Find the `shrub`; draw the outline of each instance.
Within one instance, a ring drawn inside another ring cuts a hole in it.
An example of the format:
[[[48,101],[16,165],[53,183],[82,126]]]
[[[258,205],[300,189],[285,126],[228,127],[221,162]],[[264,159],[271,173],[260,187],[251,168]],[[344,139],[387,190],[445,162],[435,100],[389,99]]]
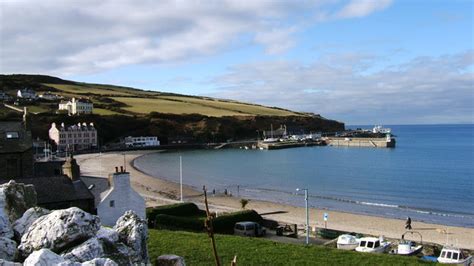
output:
[[[252,210],[243,210],[245,211],[240,211],[220,216],[215,219],[213,224],[215,233],[233,234],[233,230],[235,223],[243,221],[251,221],[260,223],[263,219],[256,211]]]
[[[178,204],[165,205],[151,208],[147,208],[146,213],[147,218],[149,222],[156,220],[156,216],[160,214],[164,214],[174,216],[182,217],[199,216],[205,216],[205,211],[199,209],[196,204],[192,203],[176,203]],[[150,228],[151,227],[149,223]]]
[[[194,231],[204,231],[204,223],[203,219],[199,219],[198,217],[183,217],[175,216],[164,214],[157,214],[155,220],[155,228],[158,229],[179,230]]]

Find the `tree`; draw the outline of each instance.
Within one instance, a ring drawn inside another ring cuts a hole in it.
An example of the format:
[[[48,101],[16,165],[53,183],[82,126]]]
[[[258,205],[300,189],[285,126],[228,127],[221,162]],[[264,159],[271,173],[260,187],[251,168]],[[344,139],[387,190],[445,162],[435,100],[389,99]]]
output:
[[[250,202],[249,201],[248,199],[243,199],[243,197],[240,201],[242,209],[245,209],[246,205]]]

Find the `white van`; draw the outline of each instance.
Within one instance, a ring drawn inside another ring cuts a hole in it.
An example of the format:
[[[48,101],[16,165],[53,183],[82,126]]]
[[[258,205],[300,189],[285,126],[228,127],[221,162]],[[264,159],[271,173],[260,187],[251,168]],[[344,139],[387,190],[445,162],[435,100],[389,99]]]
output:
[[[245,221],[243,222],[237,222],[234,227],[234,233],[235,235],[248,236],[264,236],[266,233],[266,229],[256,222]]]

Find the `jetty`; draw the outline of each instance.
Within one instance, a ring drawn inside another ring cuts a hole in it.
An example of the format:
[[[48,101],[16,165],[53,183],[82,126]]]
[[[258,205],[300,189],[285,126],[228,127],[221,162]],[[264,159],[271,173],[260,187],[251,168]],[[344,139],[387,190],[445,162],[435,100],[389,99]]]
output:
[[[323,138],[326,143],[330,146],[334,146],[355,147],[364,147],[387,148],[394,148],[396,143],[395,137],[388,136],[384,138],[362,138],[340,137],[329,137]]]

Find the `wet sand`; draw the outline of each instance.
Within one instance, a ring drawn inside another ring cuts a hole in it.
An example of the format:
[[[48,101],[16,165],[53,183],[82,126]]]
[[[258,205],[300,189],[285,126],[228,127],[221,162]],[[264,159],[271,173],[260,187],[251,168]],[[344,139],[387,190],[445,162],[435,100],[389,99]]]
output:
[[[81,168],[81,174],[85,176],[93,176],[106,178],[108,174],[114,172],[116,166],[123,166],[125,161],[126,170],[130,172],[132,185],[146,200],[148,206],[154,206],[178,202],[180,198],[180,188],[179,184],[159,178],[152,177],[134,168],[132,164],[134,159],[142,155],[157,151],[129,151],[131,152],[119,153],[86,154],[76,156],[77,161]],[[404,226],[405,220],[393,219],[333,211],[321,210],[311,208],[310,213],[310,226],[324,227],[323,214],[328,213],[329,217],[327,228],[373,235],[377,236],[382,235],[389,238],[400,238],[405,231]],[[423,236],[423,242],[431,242],[443,245],[448,242],[462,248],[474,250],[474,228],[468,228],[425,223],[414,220],[412,226],[414,231],[419,231]],[[302,199],[302,207],[297,207],[265,201],[250,200],[246,208],[256,210],[266,218],[275,220],[284,223],[297,223],[301,229],[305,221],[305,211]],[[208,195],[212,210],[219,212],[226,212],[240,209],[240,198],[221,195]],[[185,185],[183,189],[184,200],[194,202],[201,206],[203,201],[202,191]],[[406,239],[420,240],[413,236],[407,234]]]

